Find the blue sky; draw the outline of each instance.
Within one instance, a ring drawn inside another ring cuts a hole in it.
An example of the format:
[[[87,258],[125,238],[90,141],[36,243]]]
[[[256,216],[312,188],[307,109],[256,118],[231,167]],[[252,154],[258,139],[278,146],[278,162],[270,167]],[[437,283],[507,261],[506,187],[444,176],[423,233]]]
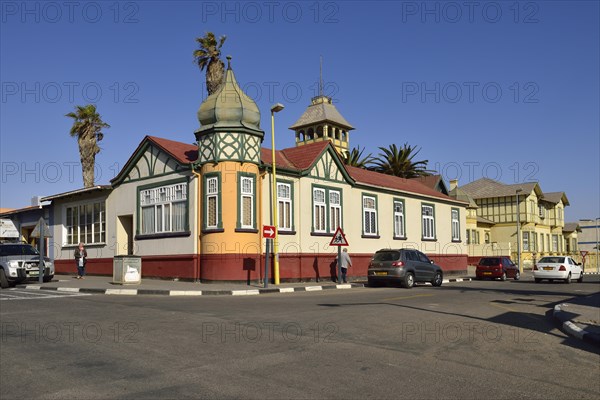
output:
[[[97,184],[105,184],[114,177],[146,134],[192,143],[198,124],[196,112],[205,95],[204,74],[191,62],[196,38],[208,31],[228,35],[222,55],[230,55],[238,82],[257,103],[261,111],[266,147],[270,147],[269,107],[275,102],[284,103],[285,109],[276,116],[277,149],[294,146],[294,134],[289,129],[317,93],[320,55],[323,59],[323,76],[326,94],[332,96],[339,111],[357,129],[351,133],[351,143],[376,154],[378,146],[408,143],[422,148],[419,156],[448,180],[458,178],[460,186],[483,176],[511,184],[537,180],[544,192],[565,191],[571,203],[565,214],[568,220],[600,217],[600,60],[600,10],[598,1],[427,1],[370,2],[350,1],[163,2],[159,1],[31,2],[1,1],[0,53],[1,107],[0,116],[1,208],[28,206],[32,195],[46,196],[82,187],[77,141],[68,134],[72,120],[63,116],[79,105],[95,102],[104,120],[109,123],[97,160]]]

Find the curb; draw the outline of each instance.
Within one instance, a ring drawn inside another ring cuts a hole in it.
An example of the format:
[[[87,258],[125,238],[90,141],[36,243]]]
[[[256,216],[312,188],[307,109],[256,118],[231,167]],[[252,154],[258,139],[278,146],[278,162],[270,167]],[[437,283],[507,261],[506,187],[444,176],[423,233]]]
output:
[[[570,321],[565,311],[562,310],[562,306],[566,304],[559,304],[554,307],[553,314],[553,318],[560,323],[563,331],[569,335],[583,341],[600,346],[600,335],[587,331],[581,328],[574,323]]]
[[[349,289],[357,287],[364,287],[364,284],[354,284],[341,284],[322,286],[312,286],[285,288],[272,288],[233,290],[209,290],[205,291],[197,290],[171,290],[149,289],[117,289],[111,288],[107,289],[89,288],[44,287],[33,285],[16,285],[15,287],[20,289],[35,290],[52,291],[74,293],[103,294],[108,295],[125,295],[129,296],[138,295],[184,296],[199,296],[220,295],[243,296],[278,293],[285,293],[339,289]]]
[[[150,289],[109,288],[108,289],[90,288],[50,287],[46,287],[35,285],[16,285],[15,287],[20,289],[52,291],[74,293],[100,294],[111,295],[123,295],[127,296],[142,295],[181,296],[187,296],[191,297],[198,296],[223,295],[236,296],[244,296],[279,293],[308,292],[312,291],[333,290],[338,290],[367,287],[367,284],[359,283],[348,283],[346,284],[321,285],[298,287],[276,288],[267,288],[228,290],[172,290]],[[473,278],[454,278],[450,279],[444,279],[442,283],[465,282],[473,281]]]

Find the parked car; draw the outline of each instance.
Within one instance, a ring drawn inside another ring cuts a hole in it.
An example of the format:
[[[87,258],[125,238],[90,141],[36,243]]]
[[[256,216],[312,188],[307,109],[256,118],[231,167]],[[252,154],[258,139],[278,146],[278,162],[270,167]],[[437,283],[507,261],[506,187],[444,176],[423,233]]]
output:
[[[520,272],[518,266],[514,264],[508,256],[496,256],[494,257],[482,257],[479,262],[476,268],[476,279],[480,279],[489,278],[493,279],[498,278],[503,281],[507,280],[507,278],[512,278],[515,280],[520,280]]]
[[[434,286],[441,286],[443,281],[443,273],[442,268],[429,259],[426,255],[419,251],[411,249],[383,249],[376,252],[372,258],[368,268],[368,282],[369,286],[375,286],[385,283],[400,284],[402,287],[409,288],[413,287],[416,282],[429,282]]]
[[[0,287],[5,288],[30,279],[39,279],[39,269],[40,255],[37,249],[26,243],[0,243]],[[43,281],[48,282],[53,278],[55,273],[54,264],[46,256]]]
[[[579,282],[583,282],[583,271],[580,263],[576,263],[571,257],[565,256],[549,256],[541,258],[534,266],[533,271],[533,276],[536,283],[540,283],[543,279],[547,279],[551,282],[556,279],[563,280],[567,283],[571,283],[571,279],[575,279]]]

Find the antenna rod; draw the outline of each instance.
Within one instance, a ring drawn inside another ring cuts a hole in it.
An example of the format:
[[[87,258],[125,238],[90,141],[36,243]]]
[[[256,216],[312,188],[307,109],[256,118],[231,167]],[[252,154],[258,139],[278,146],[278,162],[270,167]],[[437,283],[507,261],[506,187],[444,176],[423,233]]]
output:
[[[322,68],[322,54],[320,57],[320,72],[319,89],[319,95],[322,96],[323,96],[323,85]]]

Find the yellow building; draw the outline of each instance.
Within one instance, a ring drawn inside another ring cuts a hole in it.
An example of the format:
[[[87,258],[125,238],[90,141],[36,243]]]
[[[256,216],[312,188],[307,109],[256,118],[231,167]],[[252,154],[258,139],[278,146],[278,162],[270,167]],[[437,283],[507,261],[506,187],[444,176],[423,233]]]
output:
[[[518,255],[518,245],[520,245],[522,264],[524,268],[532,268],[534,261],[544,256],[567,254],[577,258],[579,254],[577,246],[577,236],[579,229],[577,224],[565,224],[564,215],[564,208],[570,205],[565,192],[556,192],[544,193],[538,183],[505,184],[487,178],[483,178],[459,187],[457,180],[450,183],[450,195],[469,203],[467,221],[467,244],[471,263],[476,263],[481,256],[490,255],[509,255],[516,262]],[[517,239],[517,226],[520,222],[520,239]]]

